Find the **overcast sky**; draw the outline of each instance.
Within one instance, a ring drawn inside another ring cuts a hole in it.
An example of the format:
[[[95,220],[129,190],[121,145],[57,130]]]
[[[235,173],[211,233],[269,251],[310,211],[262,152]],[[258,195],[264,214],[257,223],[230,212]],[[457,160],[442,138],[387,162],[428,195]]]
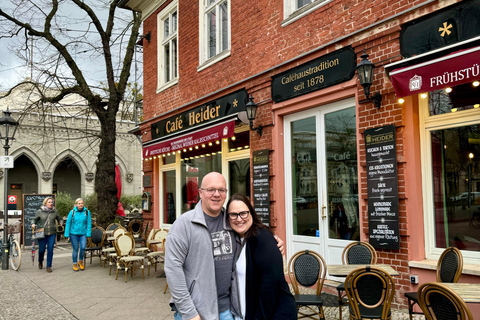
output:
[[[19,46],[25,48],[25,33],[23,30],[16,38],[0,38],[0,91],[7,90],[31,75],[30,58],[30,51],[24,50],[18,50]],[[89,47],[83,47],[79,46],[74,48],[69,47],[69,50],[81,68],[89,83],[97,85],[101,81],[105,82],[105,73],[101,67],[104,65],[102,57],[92,57],[93,50]],[[94,39],[89,42],[99,44],[97,34],[90,25],[90,32],[82,32],[88,29],[87,19],[84,12],[77,7],[72,5],[61,7],[62,14],[64,23],[61,18],[56,21],[61,29],[68,28],[67,34],[71,36],[87,35]],[[11,8],[20,0],[14,0],[8,1],[0,0],[0,7],[7,12]],[[137,53],[137,79],[141,77],[142,67],[141,63],[142,57],[142,53]],[[107,15],[108,11],[94,9],[104,25],[106,24]],[[125,48],[126,42],[123,46],[115,45],[112,48],[113,56],[118,58],[120,49]],[[116,9],[116,16],[121,15],[130,19],[131,13],[123,9]],[[122,26],[122,21],[116,20],[115,26],[118,27],[112,38],[120,35],[120,29]],[[40,62],[40,54],[33,51],[33,64]],[[6,25],[6,21],[0,18],[0,31],[4,37],[5,33],[1,29]],[[98,5],[100,0],[84,1],[90,5]],[[23,56],[28,56],[28,61],[25,61],[16,56],[19,54]],[[134,68],[132,71],[129,81],[134,83]],[[44,0],[35,0],[34,3],[44,2]],[[123,40],[128,40],[129,32]],[[33,79],[37,78],[33,70]],[[31,43],[29,39],[28,46],[30,47]],[[81,40],[87,41],[83,37]],[[43,24],[43,20],[39,23]]]

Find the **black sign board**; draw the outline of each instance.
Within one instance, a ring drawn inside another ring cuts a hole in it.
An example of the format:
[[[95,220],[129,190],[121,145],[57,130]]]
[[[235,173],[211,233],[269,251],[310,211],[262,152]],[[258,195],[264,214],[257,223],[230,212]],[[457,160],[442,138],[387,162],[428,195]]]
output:
[[[406,24],[402,28],[400,39],[400,44],[401,52],[404,57],[410,57],[424,53],[429,51],[476,37],[480,34],[480,0],[467,0],[448,7]]]
[[[44,198],[50,197],[54,199],[54,206],[56,200],[54,194],[23,194],[24,213],[23,217],[24,231],[24,240],[23,242],[24,246],[31,246],[32,242],[32,230],[31,226],[36,213],[40,208],[43,204]]]
[[[253,153],[253,203],[255,211],[263,224],[270,225],[270,201],[269,194],[270,190],[269,179],[269,152],[268,148],[263,150],[255,151]]]
[[[365,141],[366,153],[368,200],[369,226],[369,241],[372,246],[376,248],[393,249],[399,249],[399,213],[397,165],[396,150],[396,138],[394,125],[389,125],[381,127],[365,130]]]
[[[153,140],[174,135],[192,128],[198,125],[204,124],[218,120],[228,116],[233,115],[245,110],[245,105],[248,99],[248,95],[245,89],[243,89],[215,100],[203,105],[194,108],[187,111],[157,122],[151,125],[152,139]]]
[[[356,56],[352,47],[349,46],[336,51],[313,60],[294,68],[273,77],[272,80],[272,97],[275,102],[279,102],[314,91],[334,85],[351,79],[355,75],[356,60]]]

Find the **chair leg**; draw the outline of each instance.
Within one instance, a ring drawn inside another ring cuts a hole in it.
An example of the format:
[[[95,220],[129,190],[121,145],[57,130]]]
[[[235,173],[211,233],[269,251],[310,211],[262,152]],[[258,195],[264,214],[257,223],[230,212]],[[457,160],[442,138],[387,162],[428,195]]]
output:
[[[342,312],[343,302],[342,295],[340,291],[337,291],[338,295],[338,299],[339,311],[339,319],[341,320],[342,318]]]
[[[408,299],[409,316],[409,319],[412,320],[413,320],[413,309],[415,302],[415,301]]]
[[[165,294],[168,288],[168,284],[167,282],[164,290],[164,294]]]
[[[127,282],[128,267],[129,266],[125,265],[125,282]]]
[[[115,280],[117,280],[119,271],[119,264],[117,264],[116,275]]]
[[[150,267],[151,263],[150,259],[148,259],[148,276],[150,276]]]

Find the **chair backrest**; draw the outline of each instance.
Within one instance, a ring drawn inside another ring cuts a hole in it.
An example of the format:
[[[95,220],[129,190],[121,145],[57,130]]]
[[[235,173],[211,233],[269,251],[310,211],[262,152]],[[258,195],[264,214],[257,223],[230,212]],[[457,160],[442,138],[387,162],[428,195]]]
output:
[[[134,251],[135,243],[135,241],[131,233],[126,232],[124,233],[119,235],[115,240],[115,246],[116,252],[118,257],[132,255]]]
[[[374,248],[369,243],[361,241],[356,241],[358,242],[353,242],[346,246],[342,254],[342,264],[377,264],[377,254]]]
[[[112,231],[116,229],[121,226],[120,224],[116,223],[112,223],[108,225],[106,229],[108,231]]]
[[[162,240],[162,242],[158,243],[155,244],[155,247],[153,251],[158,251],[159,248],[160,246],[163,251],[164,249],[164,244],[166,240],[166,238],[168,234],[168,230],[166,229],[157,229],[153,237],[154,240]]]
[[[139,235],[142,233],[143,229],[143,222],[139,220],[133,220],[131,221],[130,221],[127,228],[128,232],[132,233],[134,235]]]
[[[105,235],[103,228],[99,227],[93,227],[91,233],[91,243],[93,247],[99,247],[103,246],[103,243]]]
[[[141,236],[141,237],[145,238],[145,236],[148,230],[150,223],[150,221],[148,221],[145,227]]]
[[[294,290],[295,294],[300,294],[299,285],[306,287],[310,287],[317,285],[316,295],[320,295],[321,293],[326,274],[326,265],[325,261],[321,255],[311,250],[304,250],[298,252],[291,257],[288,264],[288,272],[291,283]]]
[[[121,234],[125,233],[127,232],[125,228],[121,226],[118,227],[114,230],[113,237],[116,238]]]
[[[440,319],[473,320],[471,312],[464,301],[456,292],[442,284],[437,282],[429,282],[421,285],[418,290],[418,303],[424,313],[426,320]]]
[[[394,297],[395,289],[395,284],[393,279],[390,275],[379,268],[373,267],[365,267],[353,270],[346,278],[345,285],[347,295],[350,302],[351,310],[355,319],[372,318],[389,319],[390,307]],[[376,316],[371,316],[373,312]]]
[[[438,261],[437,268],[436,278],[437,282],[457,283],[462,273],[463,267],[463,257],[459,249],[454,247],[450,247],[444,250]]]

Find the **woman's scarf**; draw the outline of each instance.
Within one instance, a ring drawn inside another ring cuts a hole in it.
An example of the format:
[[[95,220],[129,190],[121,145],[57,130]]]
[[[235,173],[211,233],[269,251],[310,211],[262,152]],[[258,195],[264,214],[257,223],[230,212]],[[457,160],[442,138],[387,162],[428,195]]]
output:
[[[50,208],[49,208],[46,206],[41,206],[41,210],[44,211],[49,212],[54,210],[54,207]]]

